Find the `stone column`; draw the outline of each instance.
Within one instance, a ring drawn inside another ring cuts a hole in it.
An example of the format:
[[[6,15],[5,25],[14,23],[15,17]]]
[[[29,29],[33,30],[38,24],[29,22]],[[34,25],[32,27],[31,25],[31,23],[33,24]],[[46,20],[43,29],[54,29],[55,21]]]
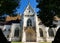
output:
[[[12,41],[14,37],[14,35],[15,25],[13,24],[11,28],[11,32],[9,37],[9,41]]]
[[[45,39],[48,43],[48,36],[49,38],[48,31],[49,27],[46,27],[45,30]]]
[[[36,26],[36,41],[39,42],[40,36],[39,31],[38,20],[36,15],[35,14]]]
[[[22,42],[26,42],[26,34],[24,30],[23,28],[23,30],[22,41]]]
[[[39,28],[36,28],[36,41],[39,42],[40,36],[39,32]]]

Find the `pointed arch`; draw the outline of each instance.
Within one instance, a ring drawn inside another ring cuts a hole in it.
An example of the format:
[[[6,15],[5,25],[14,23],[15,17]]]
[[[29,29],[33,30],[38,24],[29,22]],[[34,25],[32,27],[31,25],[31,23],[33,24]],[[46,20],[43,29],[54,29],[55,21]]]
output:
[[[48,30],[49,37],[54,37],[54,33],[52,29],[50,27]]]
[[[43,30],[40,28],[39,27],[40,37],[43,37]]]
[[[36,34],[34,29],[29,27],[25,32],[26,32],[26,42],[35,42],[36,40]]]
[[[32,22],[31,19],[28,19],[27,22],[27,26],[32,26]]]
[[[14,35],[15,37],[19,37],[19,28],[17,26],[15,29]]]

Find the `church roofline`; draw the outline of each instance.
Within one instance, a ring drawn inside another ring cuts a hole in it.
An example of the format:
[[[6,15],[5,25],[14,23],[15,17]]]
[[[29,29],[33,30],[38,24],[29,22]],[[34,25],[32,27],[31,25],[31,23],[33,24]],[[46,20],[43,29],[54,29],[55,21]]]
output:
[[[35,11],[30,4],[29,2],[24,9],[23,13],[24,15],[24,12],[29,5],[34,12],[35,14],[36,12]]]

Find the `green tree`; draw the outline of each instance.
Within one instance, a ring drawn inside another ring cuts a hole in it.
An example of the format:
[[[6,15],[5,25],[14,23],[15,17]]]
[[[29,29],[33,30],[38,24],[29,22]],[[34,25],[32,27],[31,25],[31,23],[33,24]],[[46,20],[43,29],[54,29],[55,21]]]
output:
[[[16,8],[19,7],[19,2],[22,0],[0,0],[0,21],[5,21],[5,17],[1,17],[5,14],[6,14],[10,16],[15,16],[18,15],[13,13],[16,12]]]
[[[41,9],[40,10],[39,12],[38,10],[38,14],[39,18],[43,21],[41,22],[46,26],[51,27],[56,25],[53,24],[54,16],[56,16],[60,17],[60,7],[59,3],[60,5],[60,0],[37,0],[38,3],[37,8]]]
[[[19,4],[20,0],[0,0],[0,16],[5,15],[3,14],[7,14],[11,16],[13,13],[14,12],[16,11],[16,7],[20,5]]]

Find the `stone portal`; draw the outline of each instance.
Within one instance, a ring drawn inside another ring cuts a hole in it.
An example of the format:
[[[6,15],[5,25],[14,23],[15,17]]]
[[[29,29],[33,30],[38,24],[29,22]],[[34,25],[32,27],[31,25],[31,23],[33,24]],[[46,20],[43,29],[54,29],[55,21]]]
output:
[[[26,34],[26,42],[36,42],[36,33],[34,28],[30,27],[29,27],[25,30]]]

